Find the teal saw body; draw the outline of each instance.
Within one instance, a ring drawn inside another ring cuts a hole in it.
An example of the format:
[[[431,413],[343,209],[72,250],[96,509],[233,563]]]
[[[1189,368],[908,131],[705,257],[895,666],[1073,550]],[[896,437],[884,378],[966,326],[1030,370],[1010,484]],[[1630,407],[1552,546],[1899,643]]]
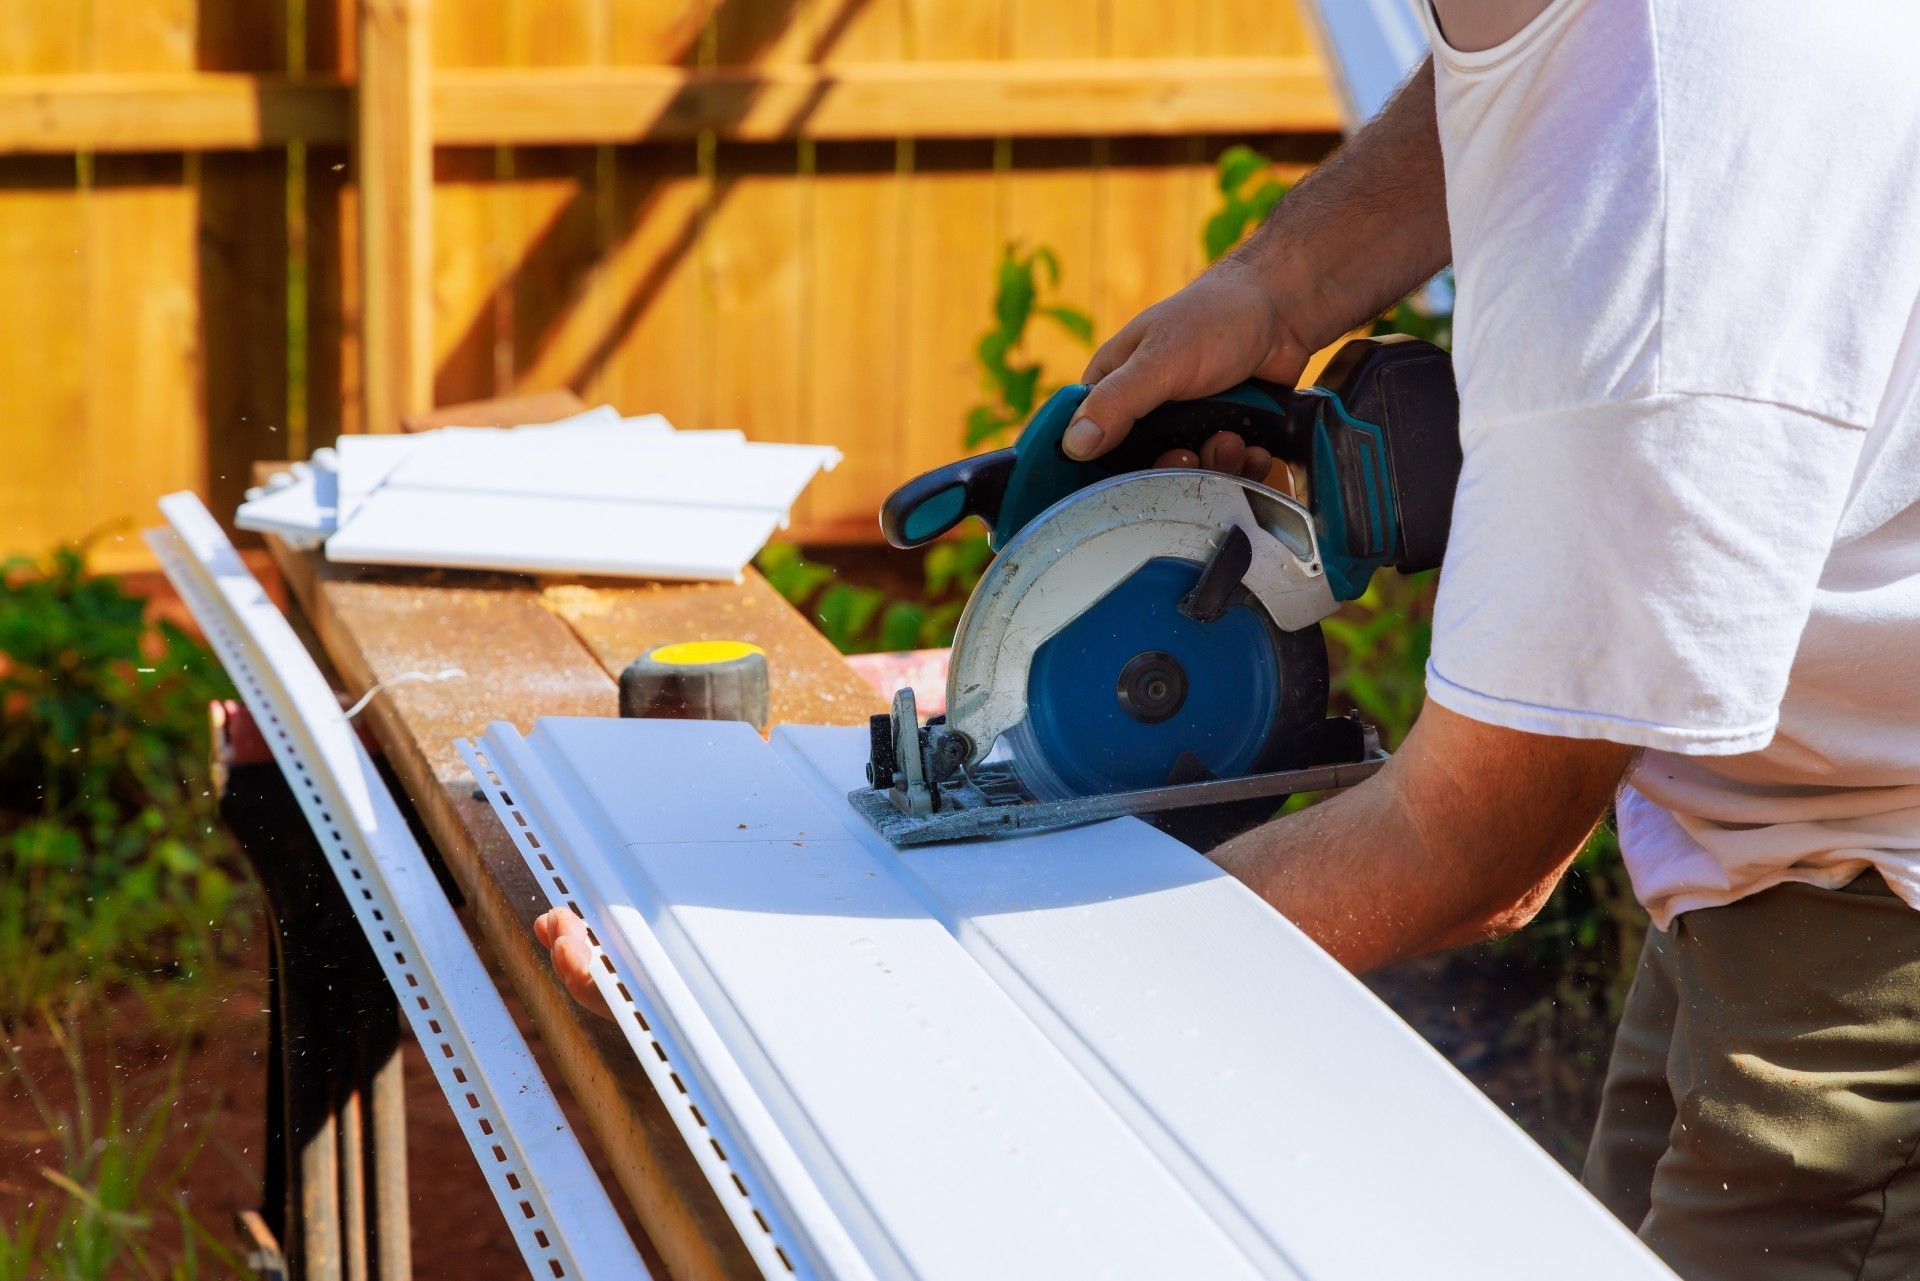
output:
[[[1068,459],[1059,442],[1090,389],[1082,383],[1062,388],[1041,405],[1013,447],[949,464],[909,481],[888,499],[881,512],[882,531],[896,547],[918,547],[973,516],[985,523],[996,552],[1038,515],[1063,498],[1109,476],[1149,469],[1169,449],[1197,450],[1217,432],[1229,431],[1304,471],[1326,568],[1341,601],[1362,595],[1376,570],[1391,565],[1406,573],[1436,567],[1442,558],[1460,464],[1457,397],[1450,358],[1443,350],[1419,340],[1396,336],[1350,340],[1313,387],[1297,390],[1254,379],[1206,398],[1168,403],[1142,417],[1119,448],[1091,462]]]
[[[1090,463],[1066,458],[1059,443],[1089,389],[1069,386],[1043,404],[1013,448],[957,462],[908,482],[882,508],[883,531],[899,547],[922,545],[973,515],[987,524],[995,553],[956,627],[945,716],[918,726],[910,697],[876,722],[868,788],[854,794],[855,805],[896,841],[961,838],[1087,815],[1086,798],[1103,798],[1098,814],[1184,804],[1211,803],[1233,779],[1241,800],[1326,784],[1331,768],[1349,782],[1383,758],[1363,725],[1327,715],[1328,671],[1319,620],[1363,592],[1379,568],[1423,569],[1440,562],[1459,464],[1457,403],[1446,353],[1410,339],[1364,339],[1347,344],[1315,387],[1298,391],[1254,380],[1212,397],[1166,404],[1141,418],[1121,447]],[[1226,430],[1307,472],[1308,505],[1248,478],[1153,465],[1169,449],[1197,449]]]

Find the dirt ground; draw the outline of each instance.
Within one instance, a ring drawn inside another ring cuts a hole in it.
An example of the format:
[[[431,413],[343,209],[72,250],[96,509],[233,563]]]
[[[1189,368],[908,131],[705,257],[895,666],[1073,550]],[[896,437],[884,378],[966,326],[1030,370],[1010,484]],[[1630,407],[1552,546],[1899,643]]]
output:
[[[196,1011],[185,1016],[198,1030],[181,1046],[180,1009],[157,1010],[131,992],[72,1015],[71,1023],[85,1042],[84,1064],[96,1112],[104,1118],[112,1089],[119,1089],[124,1116],[132,1121],[167,1093],[169,1077],[178,1075],[178,1095],[168,1111],[167,1136],[156,1168],[169,1169],[186,1162],[175,1191],[185,1208],[222,1243],[239,1253],[233,1215],[259,1203],[263,1164],[267,1036],[265,946],[260,941],[247,961],[216,986],[210,982]],[[517,1249],[416,1043],[405,1042],[411,1230],[416,1281],[458,1281],[519,1274]],[[18,1222],[23,1202],[59,1194],[43,1171],[57,1165],[58,1142],[42,1121],[41,1106],[58,1116],[75,1114],[73,1075],[51,1030],[43,1023],[13,1030],[14,1063],[0,1066],[0,1222]],[[154,1259],[179,1258],[182,1232],[165,1204],[145,1206],[154,1223],[144,1238]],[[184,1070],[173,1072],[176,1050],[186,1056]]]

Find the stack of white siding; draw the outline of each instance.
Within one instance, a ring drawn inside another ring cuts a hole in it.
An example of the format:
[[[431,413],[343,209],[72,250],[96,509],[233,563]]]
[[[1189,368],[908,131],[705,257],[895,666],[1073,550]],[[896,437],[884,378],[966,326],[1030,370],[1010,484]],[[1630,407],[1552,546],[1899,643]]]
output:
[[[734,580],[776,529],[786,526],[791,506],[815,475],[836,465],[841,455],[831,447],[750,442],[733,431],[677,431],[659,415],[624,419],[608,406],[557,423],[508,429],[450,428],[414,435],[351,435],[252,494],[235,515],[238,527],[277,535],[301,546],[321,546],[331,561],[660,578]]]

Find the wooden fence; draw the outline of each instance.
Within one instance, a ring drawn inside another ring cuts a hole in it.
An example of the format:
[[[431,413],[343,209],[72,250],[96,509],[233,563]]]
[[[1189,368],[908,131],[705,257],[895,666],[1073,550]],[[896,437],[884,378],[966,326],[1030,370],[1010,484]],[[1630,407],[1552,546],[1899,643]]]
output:
[[[1090,309],[1103,332],[1197,271],[1215,155],[1238,139],[1303,165],[1333,145],[1339,116],[1300,14],[1282,0],[0,0],[0,495],[0,550],[27,550],[109,526],[96,558],[109,567],[140,562],[132,531],[160,492],[193,486],[230,512],[252,458],[301,455],[343,431],[391,429],[405,411],[524,388],[565,385],[633,412],[661,410],[683,427],[740,426],[757,438],[833,442],[849,457],[804,500],[803,526],[869,529],[876,502],[902,475],[955,454],[966,409],[981,397],[970,349],[988,323],[993,266],[1005,241],[1050,245],[1062,263],[1061,299]],[[1086,352],[1050,333],[1036,343],[1055,382],[1074,376]]]

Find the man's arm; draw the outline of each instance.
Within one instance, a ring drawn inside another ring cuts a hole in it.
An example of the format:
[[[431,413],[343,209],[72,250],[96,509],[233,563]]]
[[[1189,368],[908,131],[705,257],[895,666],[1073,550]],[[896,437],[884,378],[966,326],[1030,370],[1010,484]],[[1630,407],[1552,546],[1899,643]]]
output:
[[[1337,797],[1244,834],[1211,852],[1211,858],[1287,916],[1348,968],[1359,973],[1402,958],[1508,933],[1532,918],[1609,804],[1635,751],[1612,742],[1548,737],[1486,725],[1429,702],[1400,751],[1375,777]]]
[[[1255,375],[1292,385],[1313,352],[1372,318],[1443,268],[1451,258],[1431,62],[1424,64],[1375,120],[1298,184],[1248,240],[1176,294],[1141,313],[1098,350],[1083,377],[1094,386],[1063,443],[1075,457],[1096,457],[1122,440],[1136,418],[1166,401],[1211,394]],[[1194,464],[1264,476],[1269,458],[1245,459],[1239,439],[1222,432],[1198,461],[1190,455],[1163,458],[1163,465]]]

